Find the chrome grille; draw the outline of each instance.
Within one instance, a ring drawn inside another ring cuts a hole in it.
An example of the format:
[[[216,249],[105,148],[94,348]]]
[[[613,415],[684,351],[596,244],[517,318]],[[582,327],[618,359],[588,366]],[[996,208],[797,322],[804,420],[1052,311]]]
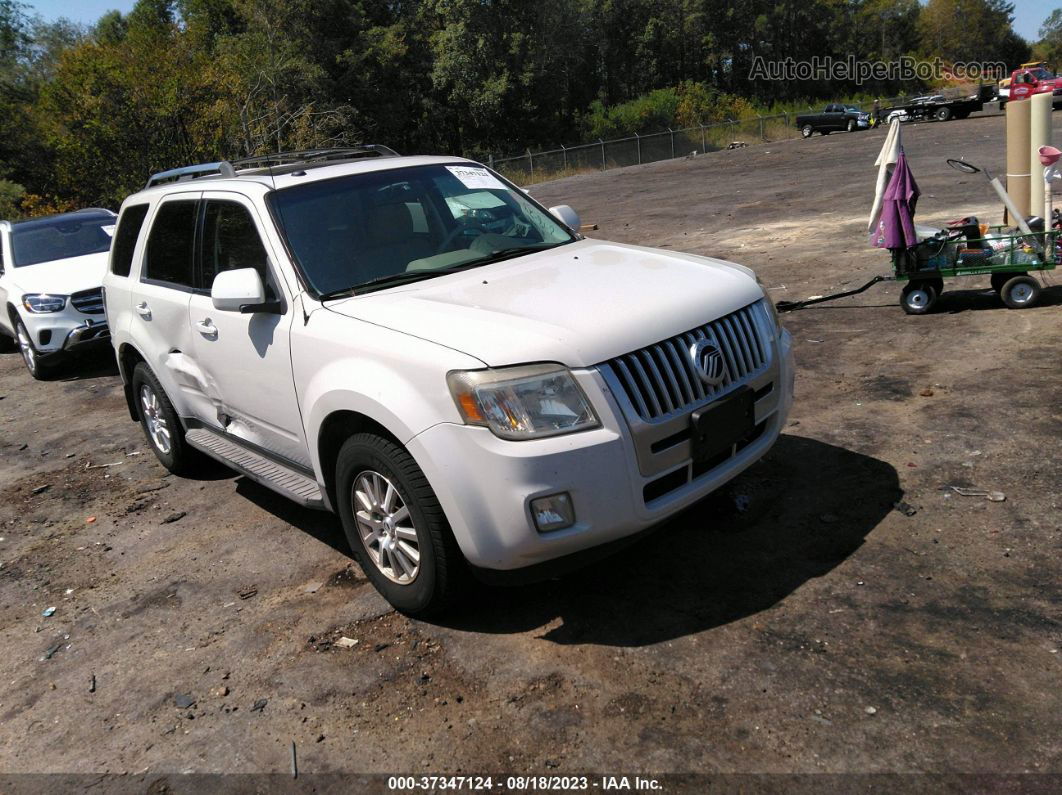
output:
[[[94,288],[96,289],[87,290],[72,294],[70,300],[71,304],[82,313],[87,314],[104,314],[104,306],[101,288]]]
[[[610,360],[608,364],[637,414],[644,420],[655,420],[688,411],[693,406],[726,392],[765,369],[770,360],[770,349],[762,334],[763,325],[758,320],[758,304],[751,304],[724,317],[668,339]],[[724,380],[718,385],[709,387],[698,375],[689,351],[699,339],[708,339],[720,350],[726,363]]]

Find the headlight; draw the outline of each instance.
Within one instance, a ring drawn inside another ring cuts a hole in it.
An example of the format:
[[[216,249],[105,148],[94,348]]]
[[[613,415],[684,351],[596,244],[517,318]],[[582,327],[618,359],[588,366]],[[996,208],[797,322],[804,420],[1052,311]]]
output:
[[[781,334],[783,327],[775,304],[769,295],[766,285],[757,276],[757,282],[763,291],[765,295],[763,302],[770,318],[773,322],[776,337]]]
[[[28,294],[23,296],[22,301],[24,308],[31,313],[48,313],[61,311],[66,306],[67,296],[60,295],[39,294]]]
[[[567,368],[556,364],[539,364],[491,370],[450,372],[447,377],[448,385],[465,423],[487,427],[498,437],[511,440],[524,440],[574,432],[598,427],[600,423],[589,402]]]

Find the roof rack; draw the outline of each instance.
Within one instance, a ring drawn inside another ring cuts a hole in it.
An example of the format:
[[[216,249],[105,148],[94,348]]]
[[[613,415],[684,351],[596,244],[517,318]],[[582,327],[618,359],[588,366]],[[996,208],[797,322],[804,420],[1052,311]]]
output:
[[[157,173],[148,179],[146,188],[165,183],[183,181],[208,176],[235,177],[235,171],[230,163],[226,161],[214,162],[177,168]]]
[[[245,170],[275,166],[343,159],[351,159],[370,156],[379,157],[396,157],[399,153],[388,147],[377,144],[357,144],[352,147],[338,148],[328,148],[283,152],[244,158],[231,161],[231,165],[238,170]]]
[[[237,170],[242,171],[286,165],[365,157],[397,157],[398,153],[386,146],[375,144],[359,144],[352,147],[342,148],[329,148],[275,153],[232,160],[200,164],[172,169],[155,174],[149,178],[146,188],[166,183],[183,181],[206,177],[232,178],[236,176]]]

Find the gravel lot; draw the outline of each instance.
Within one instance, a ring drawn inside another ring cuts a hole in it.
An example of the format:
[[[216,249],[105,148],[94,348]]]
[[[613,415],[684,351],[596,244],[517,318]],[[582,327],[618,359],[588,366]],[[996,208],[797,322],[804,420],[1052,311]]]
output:
[[[1039,308],[1004,310],[983,279],[950,282],[936,314],[912,318],[901,313],[896,284],[879,285],[860,296],[786,315],[798,356],[797,400],[787,432],[763,463],[641,544],[575,575],[535,586],[478,590],[461,610],[436,623],[414,622],[389,610],[354,564],[335,518],[296,507],[220,467],[189,481],[166,475],[127,415],[116,373],[105,355],[50,383],[32,382],[13,353],[0,362],[0,772],[125,773],[132,790],[181,785],[174,773],[276,773],[289,782],[293,741],[301,775],[375,773],[691,774],[897,773],[1062,775],[1062,610],[1060,497],[1062,286],[1049,287]],[[545,204],[570,203],[607,238],[725,257],[756,268],[778,301],[831,292],[889,271],[886,255],[866,247],[863,236],[883,131],[784,142],[557,181],[532,190]],[[917,219],[938,222],[974,212],[984,220],[1001,220],[982,177],[953,173],[943,159],[959,155],[1003,173],[1003,120],[998,117],[904,128],[907,154],[923,192]],[[1005,492],[1005,503],[960,496],[942,485],[975,486]],[[705,782],[676,777],[671,789],[700,790]],[[351,649],[334,645],[340,636],[358,639]],[[780,780],[752,778],[747,789]]]

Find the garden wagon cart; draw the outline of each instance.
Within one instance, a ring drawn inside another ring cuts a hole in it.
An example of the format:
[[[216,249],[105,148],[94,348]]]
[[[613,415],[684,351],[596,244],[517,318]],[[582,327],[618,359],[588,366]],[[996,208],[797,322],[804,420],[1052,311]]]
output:
[[[1001,226],[982,227],[975,219],[966,219],[949,231],[922,241],[911,249],[893,251],[892,260],[895,280],[908,283],[901,290],[900,305],[907,314],[924,314],[931,310],[942,292],[944,278],[989,274],[991,285],[1007,307],[1017,309],[1034,305],[1039,298],[1041,287],[1039,280],[1029,273],[1056,269],[1059,257],[1059,244],[1062,239],[1062,232],[1054,230],[1027,235]]]

